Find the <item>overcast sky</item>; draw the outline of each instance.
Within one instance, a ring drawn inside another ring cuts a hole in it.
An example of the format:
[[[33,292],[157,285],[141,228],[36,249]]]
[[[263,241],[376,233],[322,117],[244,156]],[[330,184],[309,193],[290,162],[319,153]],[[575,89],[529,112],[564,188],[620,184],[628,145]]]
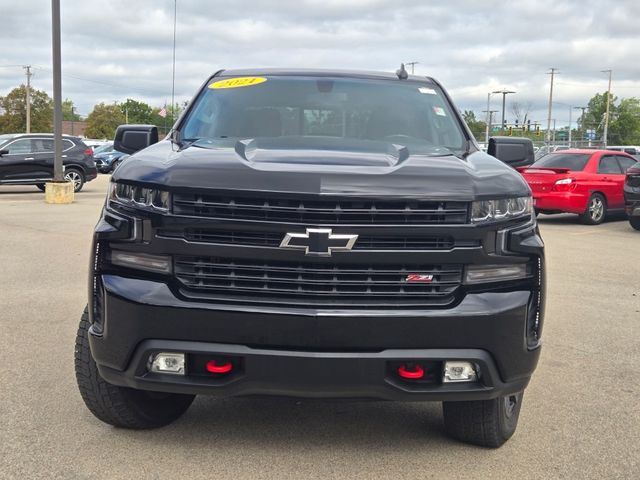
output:
[[[507,116],[511,121],[510,102],[532,103],[532,120],[546,120],[550,66],[560,69],[554,91],[554,115],[559,125],[568,123],[570,106],[583,106],[594,93],[607,89],[607,76],[600,70],[613,69],[613,93],[619,97],[640,96],[640,0],[603,1],[577,0],[462,1],[434,2],[424,0],[177,0],[176,100],[188,100],[208,75],[221,68],[258,67],[310,67],[396,71],[401,61],[416,61],[415,74],[434,76],[444,84],[460,109],[485,110],[488,92],[505,87],[518,93],[507,96]],[[63,96],[73,100],[82,116],[88,114],[97,102],[124,101],[128,96],[160,106],[170,99],[174,0],[62,0]],[[51,93],[51,0],[0,0],[2,20],[0,32],[0,96],[26,80],[20,65],[31,64],[34,68],[33,86]],[[492,109],[501,109],[500,95],[492,99]]]

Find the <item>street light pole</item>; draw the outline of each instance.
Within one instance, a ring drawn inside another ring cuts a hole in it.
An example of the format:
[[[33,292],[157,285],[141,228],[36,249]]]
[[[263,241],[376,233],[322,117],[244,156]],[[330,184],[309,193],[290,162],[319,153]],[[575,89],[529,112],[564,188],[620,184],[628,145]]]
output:
[[[552,67],[549,72],[551,76],[550,87],[549,101],[548,110],[546,142],[547,146],[550,144],[551,138],[551,131],[550,133],[551,126],[552,114],[553,92],[554,78],[557,68]]]
[[[607,98],[606,106],[605,121],[603,139],[604,148],[608,147],[607,146],[608,138],[608,128],[609,120],[610,102],[611,92],[612,70],[611,69],[603,70],[602,73],[609,73],[608,85]]]
[[[491,92],[488,92],[487,97],[486,121],[485,138],[485,143],[488,148],[489,135],[490,131],[490,102]]]
[[[573,107],[574,109],[578,109],[582,111],[582,114],[580,118],[580,128],[578,128],[578,132],[579,134],[580,140],[584,140],[584,136],[585,130],[584,128],[585,112],[588,107],[584,106],[586,107]]]
[[[172,70],[172,93],[171,97],[172,101],[171,110],[171,122],[173,126],[174,120],[174,114],[175,102],[174,98],[175,88],[175,69],[176,47],[176,39],[177,5],[177,0],[174,0],[174,14],[173,37],[173,60],[172,65],[173,63]]]
[[[30,86],[31,88],[30,80],[32,75],[31,70],[31,65],[27,65],[22,67],[27,71],[25,73],[27,78],[26,87],[26,134],[30,133],[31,127],[31,113],[30,115],[31,107],[31,103]]]
[[[406,65],[410,65],[411,67],[411,73],[413,76],[414,72],[414,68],[415,64],[419,64],[419,62],[415,61],[413,62],[406,62]]]
[[[62,156],[62,114],[61,91],[61,55],[60,32],[60,0],[52,0],[52,41],[53,75],[54,125],[54,182],[63,182]]]
[[[492,92],[490,93],[495,94],[499,93],[503,95],[502,104],[502,113],[501,124],[500,128],[504,130],[505,119],[506,94],[514,94],[517,92],[513,91],[509,91],[505,89],[501,90]]]
[[[571,147],[572,139],[572,111],[573,107],[571,105],[569,108],[569,126],[568,139],[568,143],[569,147]]]

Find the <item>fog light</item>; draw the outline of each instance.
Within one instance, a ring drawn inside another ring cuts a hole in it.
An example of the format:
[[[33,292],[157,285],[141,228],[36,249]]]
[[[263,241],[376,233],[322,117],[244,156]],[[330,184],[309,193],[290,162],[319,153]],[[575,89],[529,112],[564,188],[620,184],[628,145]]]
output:
[[[443,381],[444,383],[459,382],[469,382],[477,380],[477,374],[474,366],[472,363],[464,361],[446,361],[444,366]]]
[[[158,353],[153,356],[149,370],[155,373],[167,373],[181,375],[185,375],[185,355],[182,353],[173,353],[161,352],[163,353]]]

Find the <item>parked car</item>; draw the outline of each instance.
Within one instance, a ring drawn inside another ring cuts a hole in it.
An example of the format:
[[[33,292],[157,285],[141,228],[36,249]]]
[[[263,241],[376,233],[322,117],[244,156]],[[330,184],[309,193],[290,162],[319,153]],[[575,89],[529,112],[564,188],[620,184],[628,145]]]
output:
[[[544,247],[533,212],[529,186],[515,169],[481,151],[442,86],[431,78],[408,75],[402,67],[397,74],[314,70],[268,70],[221,71],[209,78],[167,138],[159,142],[157,126],[123,125],[116,130],[115,149],[133,154],[113,172],[92,248],[89,304],[81,318],[75,345],[77,383],[87,408],[100,420],[119,427],[139,429],[163,426],[182,416],[198,393],[218,396],[271,395],[322,398],[374,398],[401,401],[443,401],[444,428],[453,438],[493,448],[501,445],[515,432],[525,389],[539,359],[544,308]]]
[[[54,143],[53,134],[10,134],[0,136],[0,184],[23,185],[34,185],[44,192],[45,182],[53,179],[54,159]],[[79,192],[85,183],[97,178],[97,170],[93,157],[92,150],[78,137],[63,135],[63,155],[64,179],[74,182],[74,191]]]
[[[593,225],[602,223],[610,212],[623,210],[624,206],[623,187],[626,170],[637,162],[627,153],[604,150],[572,149],[549,154],[528,167],[519,169],[532,190],[536,212],[548,214],[557,213],[575,213],[581,216],[584,223]]]
[[[96,149],[101,147],[105,145],[111,145],[114,143],[110,140],[98,140],[85,138],[83,141],[85,144],[95,152]]]
[[[111,173],[121,161],[129,155],[115,150],[112,142],[111,144],[107,144],[97,148],[94,152],[94,157],[98,171],[101,173]]]
[[[627,169],[624,187],[624,192],[626,212],[628,215],[630,224],[635,230],[640,230],[640,162],[639,162]]]
[[[568,150],[572,147],[565,145],[553,145],[547,146],[545,145],[538,148],[535,152],[535,159],[538,160],[547,154],[556,152]]]

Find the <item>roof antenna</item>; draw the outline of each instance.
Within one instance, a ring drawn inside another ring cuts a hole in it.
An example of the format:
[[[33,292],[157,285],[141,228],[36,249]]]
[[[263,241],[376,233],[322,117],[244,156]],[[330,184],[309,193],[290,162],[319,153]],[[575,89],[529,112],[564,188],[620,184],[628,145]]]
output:
[[[404,80],[408,79],[408,73],[405,68],[405,64],[403,63],[401,63],[401,67],[396,72],[396,74],[400,80]]]

